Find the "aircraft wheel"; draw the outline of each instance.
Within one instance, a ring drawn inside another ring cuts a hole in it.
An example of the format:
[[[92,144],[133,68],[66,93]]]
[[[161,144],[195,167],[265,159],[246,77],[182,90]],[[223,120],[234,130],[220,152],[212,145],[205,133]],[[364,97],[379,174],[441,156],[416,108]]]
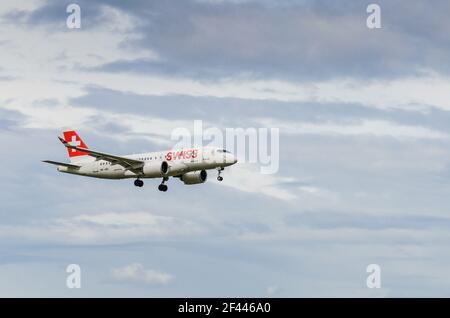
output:
[[[134,181],[134,185],[138,187],[142,187],[144,184],[145,183],[141,180],[137,179]]]
[[[217,178],[218,181],[223,181],[223,177],[219,176]]]
[[[168,189],[167,185],[161,184],[158,186],[158,190],[164,192],[166,192]]]

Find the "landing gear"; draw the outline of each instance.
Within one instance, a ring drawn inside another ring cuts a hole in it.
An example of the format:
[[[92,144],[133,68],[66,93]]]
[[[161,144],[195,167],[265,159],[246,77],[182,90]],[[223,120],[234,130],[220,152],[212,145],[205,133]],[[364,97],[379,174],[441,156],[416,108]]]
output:
[[[158,186],[158,190],[164,192],[166,192],[168,190],[168,186],[164,184],[166,183],[165,182],[169,180],[169,178],[168,177],[164,177],[161,184]]]
[[[223,181],[223,177],[221,176],[221,172],[225,169],[222,167],[218,168],[217,167],[218,173],[217,180],[219,181]]]
[[[142,187],[144,184],[144,182],[142,180],[138,179],[137,178],[134,182],[134,185],[138,187]]]
[[[164,192],[166,192],[168,189],[167,185],[163,184],[161,184],[158,186],[158,190]]]

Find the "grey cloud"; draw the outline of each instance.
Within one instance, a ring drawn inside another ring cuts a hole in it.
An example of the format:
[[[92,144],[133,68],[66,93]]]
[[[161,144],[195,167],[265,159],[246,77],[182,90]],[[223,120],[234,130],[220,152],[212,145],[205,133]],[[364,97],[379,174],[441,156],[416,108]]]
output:
[[[139,8],[139,12],[133,7],[124,9],[143,18],[147,25],[138,29],[146,38],[137,45],[154,49],[163,58],[160,63],[142,61],[118,62],[102,67],[105,71],[157,72],[170,75],[179,74],[192,77],[211,79],[243,73],[248,73],[257,78],[278,78],[299,80],[349,76],[368,78],[419,74],[425,68],[444,73],[448,72],[449,64],[446,58],[449,47],[447,34],[435,30],[445,30],[448,23],[445,15],[437,12],[448,12],[448,4],[444,2],[433,3],[433,7],[424,1],[411,5],[404,1],[381,1],[384,26],[381,30],[369,30],[366,26],[366,2],[307,1],[268,7],[254,2],[246,3],[223,3],[217,4],[188,2],[175,6],[155,2]],[[420,21],[419,25],[412,26],[415,21]]]
[[[449,23],[446,14],[450,9],[447,1],[437,1],[432,4],[426,1],[378,1],[382,9],[383,29],[370,31],[366,26],[366,10],[367,2],[322,0],[318,1],[308,1],[224,2],[215,3],[190,1],[173,3],[162,1],[139,1],[127,2],[115,0],[107,3],[140,18],[143,24],[136,26],[135,32],[144,36],[143,40],[131,40],[123,45],[151,48],[162,58],[158,62],[142,60],[115,62],[96,69],[111,72],[132,72],[184,76],[207,80],[244,74],[257,78],[277,78],[295,80],[307,80],[350,76],[364,78],[382,78],[421,74],[426,68],[446,75],[450,70],[448,55],[450,41],[448,34]],[[58,1],[49,1],[47,5],[32,13],[27,18],[28,23],[63,23],[65,19],[65,7]],[[106,17],[101,14],[100,6],[106,4],[101,1],[79,1],[85,21],[83,31],[88,32],[89,28],[101,23]]]
[[[295,227],[302,226],[306,226],[318,229],[332,229],[347,228],[377,230],[390,229],[411,229],[415,230],[426,229],[439,229],[448,230],[450,227],[450,218],[444,216],[440,217],[436,216],[416,215],[401,216],[385,214],[381,213],[380,215],[362,213],[359,215],[356,213],[350,213],[343,211],[325,211],[316,210],[312,211],[307,211],[297,214],[290,214],[285,217],[285,221],[286,225]]]
[[[64,29],[66,28],[66,21],[69,14],[66,9],[70,2],[64,2],[51,0],[47,0],[45,4],[36,9],[31,11],[19,10],[14,10],[1,17],[6,23],[18,23],[32,27],[33,26],[45,26],[50,23],[52,27],[57,26]],[[102,3],[97,3],[94,1],[78,1],[75,3],[79,4],[82,10],[82,26],[85,30],[96,26],[105,18],[102,14],[100,7]]]
[[[315,138],[284,140],[283,174],[311,180],[291,185],[315,186],[328,188],[334,191],[352,192],[356,188],[374,192],[372,198],[347,202],[347,210],[308,209],[304,199],[292,204],[285,204],[272,200],[254,196],[210,183],[201,189],[184,187],[172,179],[170,183],[170,196],[178,200],[163,199],[155,190],[158,181],[147,181],[144,191],[137,192],[130,182],[91,180],[58,174],[52,167],[40,166],[39,160],[48,157],[65,160],[66,153],[55,137],[57,131],[22,130],[17,132],[0,135],[2,144],[7,144],[14,156],[2,157],[2,164],[10,167],[0,182],[3,224],[32,224],[37,220],[44,223],[51,219],[68,217],[83,214],[90,215],[103,211],[149,211],[168,216],[181,216],[211,227],[214,234],[199,238],[193,237],[179,241],[173,239],[127,244],[104,245],[100,247],[46,245],[38,240],[26,245],[9,240],[2,242],[2,254],[14,267],[2,267],[0,275],[20,274],[24,277],[33,276],[36,261],[46,261],[41,272],[51,284],[44,292],[53,295],[66,295],[55,278],[56,266],[64,274],[63,264],[79,262],[86,273],[95,273],[81,293],[87,296],[97,295],[176,296],[259,296],[266,286],[276,282],[286,296],[337,295],[362,295],[358,288],[365,280],[365,266],[375,260],[382,262],[383,269],[396,274],[389,278],[392,295],[424,295],[445,293],[433,279],[443,271],[428,271],[434,264],[420,267],[425,257],[433,257],[445,266],[449,260],[442,256],[445,246],[435,246],[432,251],[419,242],[377,241],[369,237],[357,243],[335,241],[334,236],[301,244],[294,241],[252,243],[235,241],[236,236],[251,233],[269,234],[272,226],[281,222],[299,230],[306,226],[313,230],[327,229],[331,231],[349,227],[364,230],[380,230],[394,227],[413,230],[420,229],[430,232],[449,227],[447,216],[408,215],[406,200],[413,206],[434,199],[437,203],[426,210],[430,215],[443,206],[448,195],[430,190],[419,194],[410,190],[420,190],[416,182],[422,182],[420,172],[414,175],[414,183],[403,177],[384,190],[386,180],[382,174],[376,183],[371,179],[380,172],[365,175],[357,173],[369,163],[370,154],[365,151],[372,145],[332,141]],[[108,281],[107,268],[123,266],[124,260],[149,264],[154,268],[162,268],[178,279],[164,290],[153,290],[151,286],[116,286]],[[90,145],[117,149],[123,145],[108,141],[107,134],[100,136],[80,131]],[[392,265],[406,259],[415,272],[399,277]],[[27,294],[38,295],[40,291],[22,282],[16,282],[23,290],[10,289],[10,294],[21,295]],[[373,199],[378,201],[383,215],[366,214]],[[389,203],[380,199],[381,190],[395,195]],[[41,141],[40,148],[22,147],[32,139]],[[401,153],[398,144],[392,143],[390,157]],[[410,279],[409,287],[418,288],[415,293],[405,290],[406,277]],[[331,269],[340,273],[338,278],[327,274]],[[418,145],[410,145],[412,154]],[[416,253],[408,254],[408,248],[412,248]],[[34,256],[21,258],[21,253]],[[397,176],[411,171],[401,170]],[[415,279],[416,275],[422,275],[423,279]],[[413,161],[424,161],[416,156]],[[347,150],[345,154],[336,151]]]
[[[45,244],[37,239],[27,243],[9,237],[1,242],[1,262],[12,265],[0,267],[1,295],[74,296],[64,285],[64,264],[80,262],[85,273],[90,273],[89,282],[80,292],[85,296],[261,296],[267,286],[280,286],[284,296],[372,296],[371,291],[363,290],[367,264],[380,261],[389,284],[388,296],[441,296],[449,294],[448,277],[447,236],[437,237],[436,243],[388,239],[381,241],[370,235],[357,242],[336,242],[335,234],[348,228],[359,229],[362,235],[392,228],[430,234],[447,232],[450,225],[448,214],[450,183],[450,145],[448,141],[398,141],[393,138],[313,136],[281,136],[281,176],[293,177],[296,181],[280,184],[299,196],[290,203],[217,185],[214,181],[199,187],[187,187],[172,179],[167,197],[155,190],[159,180],[146,180],[145,188],[137,191],[130,180],[112,182],[59,174],[53,167],[41,163],[41,159],[68,160],[65,150],[56,138],[60,131],[20,128],[25,118],[18,113],[0,109],[0,142],[5,150],[0,158],[3,168],[0,191],[2,225],[17,228],[48,224],[51,220],[99,213],[141,211],[190,220],[212,230],[206,236],[174,239],[94,246],[68,246],[63,243]],[[107,2],[148,21],[135,31],[146,34],[144,41],[131,44],[155,49],[163,59],[159,64],[140,61],[105,66],[104,70],[155,72],[168,75],[188,75],[203,80],[249,71],[255,76],[302,79],[329,76],[389,76],[414,73],[421,67],[430,67],[440,72],[446,72],[447,35],[438,31],[449,22],[442,20],[449,4],[440,1],[426,7],[424,2],[381,2],[385,29],[373,35],[364,29],[365,4],[347,1],[302,1],[227,3],[124,1]],[[90,107],[109,112],[172,119],[203,119],[225,126],[247,126],[257,117],[316,123],[331,121],[343,124],[367,118],[428,127],[448,133],[449,112],[434,109],[421,113],[397,110],[383,111],[361,105],[290,103],[223,98],[176,96],[148,97],[89,87],[86,95],[69,101],[74,107]],[[106,122],[99,115],[86,124],[98,128],[94,133],[87,127],[76,127],[91,148],[120,154],[157,149],[155,144],[139,139],[119,143],[109,135],[127,133],[120,122]],[[136,261],[166,270],[178,279],[166,289],[156,291],[147,286],[112,286],[107,280],[107,269]],[[295,230],[329,230],[330,236],[320,240],[296,241],[244,242],[236,240],[236,236],[248,234],[278,234],[271,231],[278,226]],[[65,8],[56,1],[49,1],[48,6],[20,18],[21,23],[65,23]],[[101,21],[98,1],[79,1],[86,19],[82,33]],[[55,101],[42,99],[35,105],[56,106]],[[301,192],[307,187],[319,189],[318,195]],[[338,20],[343,28],[332,29]],[[31,279],[14,280],[19,276]]]
[[[450,134],[450,128],[448,124],[450,120],[450,112],[434,108],[430,108],[425,112],[410,111],[398,109],[392,110],[377,109],[360,104],[286,102],[266,100],[252,100],[235,98],[197,97],[181,95],[149,96],[121,92],[95,87],[87,87],[85,95],[72,99],[71,104],[77,106],[91,107],[99,110],[127,114],[137,114],[143,116],[154,116],[159,118],[170,119],[196,120],[200,119],[214,123],[218,126],[227,127],[255,127],[255,118],[270,118],[285,121],[295,121],[311,123],[318,123],[331,122],[344,125],[357,123],[367,119],[389,121],[403,125],[426,127],[444,133]],[[119,128],[120,123],[114,125]]]
[[[20,125],[21,122],[23,122],[24,116],[20,113],[16,111],[3,109],[0,109],[0,131],[3,130],[10,130],[15,128]]]

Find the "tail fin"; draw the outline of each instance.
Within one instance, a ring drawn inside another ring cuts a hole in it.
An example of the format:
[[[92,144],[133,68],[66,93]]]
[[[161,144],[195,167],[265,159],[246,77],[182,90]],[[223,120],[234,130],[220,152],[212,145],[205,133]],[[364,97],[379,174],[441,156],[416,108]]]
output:
[[[88,149],[87,145],[84,142],[79,136],[76,131],[66,131],[62,134],[64,135],[64,140],[68,143],[75,146],[83,148]],[[74,163],[75,162],[88,161],[95,160],[95,159],[91,157],[85,152],[74,149],[67,148],[68,153],[70,161],[70,162]]]

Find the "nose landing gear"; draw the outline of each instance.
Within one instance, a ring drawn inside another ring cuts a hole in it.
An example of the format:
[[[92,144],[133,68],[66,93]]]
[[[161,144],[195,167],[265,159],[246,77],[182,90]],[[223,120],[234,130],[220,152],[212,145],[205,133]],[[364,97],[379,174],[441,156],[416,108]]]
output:
[[[142,180],[138,179],[137,178],[134,182],[134,185],[138,187],[142,187],[144,184],[144,182]]]
[[[169,178],[168,177],[164,177],[161,184],[158,186],[158,190],[164,192],[166,192],[168,190],[168,186],[164,184],[166,183],[165,182],[169,180]]]
[[[221,172],[225,169],[222,167],[218,168],[217,167],[218,173],[217,180],[219,181],[223,181],[223,177],[221,176]]]

